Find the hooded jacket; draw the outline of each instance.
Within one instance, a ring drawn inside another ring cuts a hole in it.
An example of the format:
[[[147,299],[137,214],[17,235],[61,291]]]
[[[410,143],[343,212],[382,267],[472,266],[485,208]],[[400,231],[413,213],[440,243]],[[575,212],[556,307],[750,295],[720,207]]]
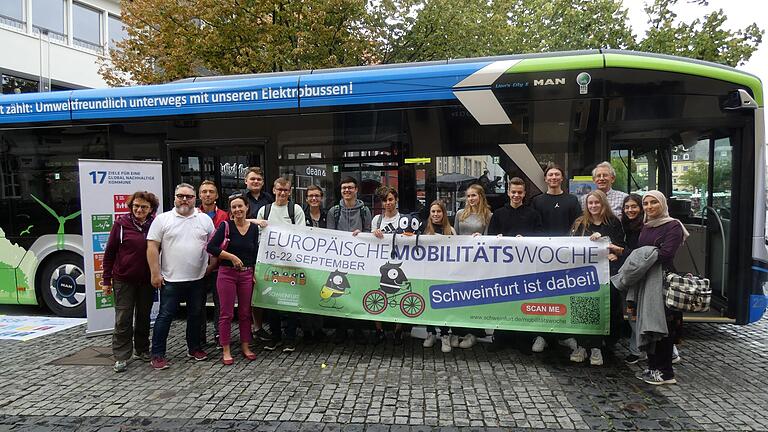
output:
[[[134,283],[150,283],[151,275],[147,259],[147,235],[154,216],[148,216],[143,224],[137,224],[131,214],[120,216],[113,226],[108,239],[104,254],[103,267],[103,280],[105,285],[111,285],[113,279]]]
[[[637,323],[635,335],[638,348],[643,349],[647,346],[654,347],[654,342],[661,340],[668,335],[668,331],[663,290],[663,278],[661,264],[658,260],[658,248],[651,246],[644,246],[632,251],[616,275],[612,276],[610,280],[617,289],[626,294],[626,301],[635,301],[637,312]]]
[[[327,214],[327,228],[343,231],[351,232],[357,229],[363,232],[370,232],[372,219],[370,210],[366,207],[362,201],[358,199],[353,207],[347,208],[341,199],[339,203],[331,208]]]

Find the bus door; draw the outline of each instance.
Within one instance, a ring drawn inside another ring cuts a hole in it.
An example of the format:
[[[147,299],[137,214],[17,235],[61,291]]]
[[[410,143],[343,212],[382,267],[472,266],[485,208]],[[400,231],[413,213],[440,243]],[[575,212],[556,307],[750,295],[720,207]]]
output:
[[[218,204],[220,208],[226,208],[227,197],[245,189],[245,175],[249,167],[254,166],[264,167],[264,141],[253,142],[241,141],[215,141],[207,140],[203,142],[190,141],[168,142],[170,167],[171,188],[178,183],[185,182],[197,187],[204,180],[212,180],[216,183],[219,190],[219,199]]]
[[[611,160],[617,172],[617,181],[614,185],[617,189],[642,195],[646,191],[655,189],[660,190],[668,197],[670,215],[681,220],[691,235],[676,255],[674,263],[678,272],[702,275],[710,279],[713,291],[712,310],[704,317],[685,316],[687,320],[715,320],[719,317],[733,317],[735,296],[735,283],[729,280],[729,275],[736,271],[733,237],[732,219],[735,207],[733,191],[733,150],[732,135],[710,131],[682,131],[657,139],[621,142],[620,138],[612,142]]]

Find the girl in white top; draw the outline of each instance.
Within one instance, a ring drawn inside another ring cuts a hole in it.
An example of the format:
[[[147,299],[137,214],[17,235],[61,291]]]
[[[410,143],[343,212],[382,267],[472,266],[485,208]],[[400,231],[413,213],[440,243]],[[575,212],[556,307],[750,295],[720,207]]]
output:
[[[458,211],[455,218],[455,230],[458,235],[470,235],[474,236],[487,234],[488,227],[492,214],[491,210],[486,197],[484,189],[481,185],[473,184],[468,187],[465,194],[466,202],[465,208]],[[473,332],[483,332],[479,329],[455,328],[453,330],[455,334],[451,336],[451,346],[465,348],[470,348],[476,344],[477,337]],[[458,334],[462,333],[466,335],[459,341]]]
[[[377,189],[377,194],[380,198],[383,204],[384,212],[374,217],[371,223],[371,232],[379,239],[383,238],[383,234],[395,233],[400,217],[398,210],[398,193],[395,188],[388,186],[383,186]],[[375,321],[376,335],[374,341],[375,345],[385,340],[382,321]],[[402,324],[395,324],[394,337],[395,344],[402,344]]]
[[[426,227],[424,230],[424,235],[455,235],[455,231],[451,225],[447,215],[445,204],[442,200],[434,200],[430,206],[429,211],[429,216]],[[450,328],[446,326],[440,326],[441,338],[441,349],[443,353],[447,353],[452,350],[451,343],[449,334]],[[437,340],[434,326],[428,325],[426,329],[427,331],[427,336],[423,343],[424,348],[431,348]]]

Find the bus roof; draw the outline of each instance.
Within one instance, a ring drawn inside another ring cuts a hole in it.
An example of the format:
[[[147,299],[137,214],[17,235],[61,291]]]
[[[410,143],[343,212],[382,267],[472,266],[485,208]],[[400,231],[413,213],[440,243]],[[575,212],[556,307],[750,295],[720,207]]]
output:
[[[490,88],[496,79],[505,74],[547,72],[562,70],[625,68],[673,72],[726,81],[750,89],[758,105],[763,107],[763,89],[758,77],[733,68],[713,63],[671,56],[618,50],[590,50],[437,61],[246,75],[189,78],[167,84],[12,95],[0,95],[0,125],[148,117],[226,112],[315,109],[324,107],[401,102],[419,102],[458,99],[462,90]]]

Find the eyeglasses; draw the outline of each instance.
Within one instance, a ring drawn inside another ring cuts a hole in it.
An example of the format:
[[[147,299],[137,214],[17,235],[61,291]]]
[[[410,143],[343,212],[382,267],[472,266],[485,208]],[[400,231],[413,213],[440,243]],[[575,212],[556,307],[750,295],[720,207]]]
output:
[[[275,191],[285,193],[289,193],[290,191],[290,189],[288,188],[275,188]]]
[[[320,199],[323,197],[320,195],[308,195],[307,198],[310,199]]]
[[[145,210],[150,208],[150,206],[148,205],[144,205],[134,204],[131,206],[135,209],[140,209]]]
[[[195,198],[195,195],[180,194],[176,194],[175,197],[180,200],[191,200]]]
[[[341,187],[341,190],[353,190],[357,187],[353,186],[345,186]]]

